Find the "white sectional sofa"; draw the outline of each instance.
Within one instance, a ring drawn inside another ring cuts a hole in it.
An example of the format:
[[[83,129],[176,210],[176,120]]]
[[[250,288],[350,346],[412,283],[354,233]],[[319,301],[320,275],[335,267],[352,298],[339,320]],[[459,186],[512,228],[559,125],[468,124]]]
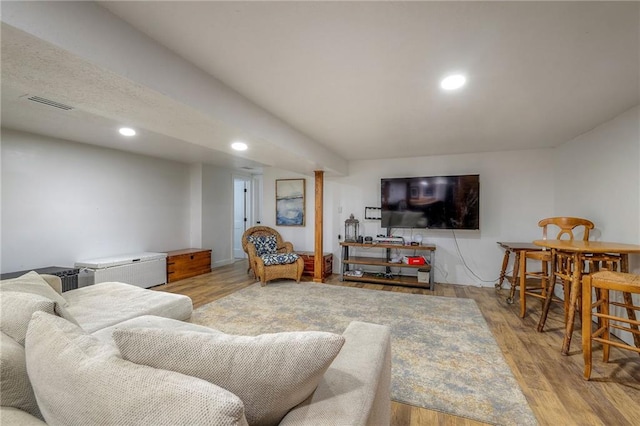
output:
[[[176,335],[188,338],[187,342],[205,335],[219,335],[223,342],[232,338],[242,342],[253,341],[248,337],[232,336],[187,322],[192,312],[192,301],[186,296],[144,289],[121,283],[103,283],[62,293],[60,279],[53,276],[41,276],[33,272],[19,278],[0,282],[2,322],[0,421],[3,425],[37,425],[48,424],[177,424],[209,424],[213,424],[205,405],[219,397],[210,395],[217,386],[190,372],[172,368],[166,370],[125,360],[116,337],[128,334],[162,332],[161,344],[170,341]],[[354,322],[343,332],[341,345],[322,370],[309,396],[289,410],[278,423],[282,425],[384,425],[390,422],[390,332],[387,326]],[[249,424],[241,412],[238,417],[217,424]],[[170,390],[177,382],[186,387],[187,396]],[[242,400],[248,412],[252,403]],[[195,417],[199,410],[205,413],[205,417]],[[232,372],[239,365],[231,365],[227,369]],[[192,403],[195,393],[202,399]],[[100,383],[112,383],[108,390]],[[238,398],[222,388],[228,397]],[[166,351],[177,349],[168,344]]]

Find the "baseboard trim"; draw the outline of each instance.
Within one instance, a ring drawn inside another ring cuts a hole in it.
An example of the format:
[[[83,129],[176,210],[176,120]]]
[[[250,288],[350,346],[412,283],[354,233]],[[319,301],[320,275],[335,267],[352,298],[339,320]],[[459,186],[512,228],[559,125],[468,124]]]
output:
[[[212,268],[224,266],[233,264],[235,261],[235,259],[227,259],[218,261],[212,263]]]

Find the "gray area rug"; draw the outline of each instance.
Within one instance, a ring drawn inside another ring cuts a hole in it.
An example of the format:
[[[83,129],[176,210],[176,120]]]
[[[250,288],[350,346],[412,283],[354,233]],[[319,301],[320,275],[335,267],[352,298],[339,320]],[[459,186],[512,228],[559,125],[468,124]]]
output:
[[[272,282],[265,287],[256,284],[194,310],[191,322],[219,329],[225,333],[252,335],[285,331],[318,330],[342,333],[349,323],[354,320],[389,325],[392,332],[392,400],[497,425],[532,425],[538,423],[505,360],[478,307],[473,300],[371,290],[310,283]]]

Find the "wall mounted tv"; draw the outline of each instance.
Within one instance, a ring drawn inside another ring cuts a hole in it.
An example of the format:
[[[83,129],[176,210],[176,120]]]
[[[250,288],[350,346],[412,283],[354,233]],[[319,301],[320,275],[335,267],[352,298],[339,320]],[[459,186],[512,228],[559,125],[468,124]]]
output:
[[[479,175],[461,175],[454,176],[413,177],[399,178],[381,178],[381,227],[386,228],[423,228],[446,229],[464,229],[479,230]]]

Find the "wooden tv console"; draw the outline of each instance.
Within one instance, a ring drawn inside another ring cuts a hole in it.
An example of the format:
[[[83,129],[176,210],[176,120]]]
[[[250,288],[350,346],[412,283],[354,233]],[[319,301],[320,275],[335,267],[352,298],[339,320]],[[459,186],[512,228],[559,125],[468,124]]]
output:
[[[433,264],[436,245],[426,244],[414,246],[397,244],[341,242],[342,256],[341,281],[354,281],[396,285],[426,288],[432,290],[434,282]],[[421,265],[411,265],[403,263],[391,262],[391,254],[395,249],[408,255],[417,255],[421,252],[428,252],[427,264]],[[420,282],[417,276],[397,274],[390,274],[391,268],[405,268],[427,270],[429,275],[428,282]],[[378,272],[364,272],[362,276],[351,275],[355,269],[355,265],[375,266],[382,270]],[[378,256],[359,256],[352,255],[351,249],[362,255],[364,251],[373,252],[378,252]],[[354,266],[350,270],[350,265]]]

